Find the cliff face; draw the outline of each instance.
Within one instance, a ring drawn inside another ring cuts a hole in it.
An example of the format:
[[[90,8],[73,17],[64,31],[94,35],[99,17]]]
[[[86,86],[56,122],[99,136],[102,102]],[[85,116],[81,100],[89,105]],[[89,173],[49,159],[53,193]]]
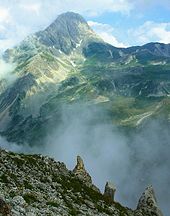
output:
[[[112,188],[108,189],[110,184],[106,184],[105,194],[103,195],[93,184],[90,176],[85,169],[83,161],[79,156],[77,159],[77,165],[73,171],[69,171],[66,167],[64,163],[57,162],[50,158],[39,155],[31,155],[17,154],[3,150],[0,150],[0,215],[4,216],[9,215],[19,216],[24,215],[30,216],[39,215],[58,215],[62,216],[73,215],[105,216],[109,215],[116,216],[163,216],[157,206],[156,200],[153,194],[153,189],[147,189],[140,200],[136,210],[132,210],[122,206],[109,197],[106,191],[112,190]]]

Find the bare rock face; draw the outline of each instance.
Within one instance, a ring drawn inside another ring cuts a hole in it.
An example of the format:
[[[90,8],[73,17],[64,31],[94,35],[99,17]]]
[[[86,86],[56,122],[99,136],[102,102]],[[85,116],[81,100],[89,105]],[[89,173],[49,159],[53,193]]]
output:
[[[107,182],[105,186],[105,188],[104,195],[108,197],[112,200],[114,201],[114,198],[116,190],[115,186],[110,182]]]
[[[148,216],[163,216],[162,212],[161,211],[158,206],[154,191],[152,186],[148,186],[142,195],[140,199],[138,204],[137,209],[138,210],[147,215]]]
[[[82,181],[89,187],[98,192],[100,192],[100,190],[92,183],[92,179],[88,172],[86,171],[83,160],[80,156],[77,156],[77,163],[74,169],[73,168],[73,173]]]
[[[73,170],[74,173],[85,182],[91,184],[92,184],[92,180],[91,177],[87,171],[86,171],[83,160],[82,159],[80,156],[77,156],[77,163],[74,169]]]
[[[2,215],[3,216],[11,216],[11,210],[8,204],[1,198],[0,199],[0,216]]]

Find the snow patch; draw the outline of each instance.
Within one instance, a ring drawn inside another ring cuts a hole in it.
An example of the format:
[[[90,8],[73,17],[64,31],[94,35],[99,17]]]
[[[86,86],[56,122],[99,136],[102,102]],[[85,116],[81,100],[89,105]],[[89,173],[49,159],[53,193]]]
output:
[[[73,67],[76,67],[76,63],[75,65],[74,61],[70,60],[70,64],[71,63]]]
[[[113,55],[111,50],[109,50],[110,55],[113,59]]]
[[[80,47],[82,42],[82,40],[80,40],[80,42],[76,44],[76,48]]]

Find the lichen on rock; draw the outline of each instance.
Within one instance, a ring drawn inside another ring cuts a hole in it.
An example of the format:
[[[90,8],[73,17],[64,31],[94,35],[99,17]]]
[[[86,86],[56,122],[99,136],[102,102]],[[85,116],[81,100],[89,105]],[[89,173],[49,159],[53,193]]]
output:
[[[146,214],[148,216],[163,216],[162,212],[161,211],[158,206],[154,190],[152,186],[148,186],[144,192],[139,200],[137,208],[137,210],[139,210]]]

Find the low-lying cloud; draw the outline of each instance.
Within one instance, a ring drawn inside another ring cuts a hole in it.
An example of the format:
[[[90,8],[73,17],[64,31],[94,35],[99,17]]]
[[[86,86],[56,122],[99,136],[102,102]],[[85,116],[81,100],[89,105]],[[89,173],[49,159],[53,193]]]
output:
[[[115,35],[115,30],[111,25],[97,22],[92,21],[88,21],[89,26],[106,42],[116,47],[122,47],[120,48],[124,47],[124,48],[128,46],[121,42],[120,42]]]
[[[0,59],[0,81],[4,79],[5,80],[6,80],[8,84],[12,83],[14,80],[15,82],[16,76],[13,72],[15,68],[15,65],[10,63],[6,63],[4,60]]]
[[[153,121],[143,126],[142,128],[127,134],[119,130],[119,129],[101,118],[105,115],[103,111],[99,109],[93,109],[78,105],[73,105],[75,106],[62,108],[62,123],[58,126],[56,128],[50,129],[49,135],[45,141],[46,145],[41,148],[36,147],[32,148],[28,147],[23,148],[13,144],[9,144],[1,138],[0,143],[5,147],[21,152],[41,153],[53,157],[57,160],[64,161],[69,169],[73,169],[77,155],[81,155],[84,160],[86,168],[92,177],[95,184],[96,184],[102,191],[106,181],[111,181],[117,186],[116,200],[132,208],[136,208],[138,200],[145,187],[151,184],[154,186],[160,206],[166,216],[168,216],[170,195],[169,185],[170,183],[170,175],[169,171],[170,163],[169,157],[170,153],[170,147],[169,142],[170,138],[169,131],[169,126],[160,121]]]
[[[63,123],[59,128],[53,131],[47,139],[45,152],[59,160],[65,161],[69,168],[73,168],[75,162],[74,158],[79,154],[84,158],[87,169],[93,177],[95,183],[102,190],[106,181],[112,181],[117,187],[116,199],[124,204],[135,208],[140,195],[147,186],[151,184],[155,187],[161,207],[168,216],[168,209],[170,197],[170,191],[168,190],[170,182],[170,176],[169,172],[170,162],[169,158],[170,152],[170,147],[169,143],[170,139],[169,130],[169,126],[160,121],[153,121],[147,124],[142,128],[128,135],[122,132],[110,123],[100,121],[96,123],[104,114],[101,110],[82,109],[83,107],[74,106],[72,109],[63,109]]]

